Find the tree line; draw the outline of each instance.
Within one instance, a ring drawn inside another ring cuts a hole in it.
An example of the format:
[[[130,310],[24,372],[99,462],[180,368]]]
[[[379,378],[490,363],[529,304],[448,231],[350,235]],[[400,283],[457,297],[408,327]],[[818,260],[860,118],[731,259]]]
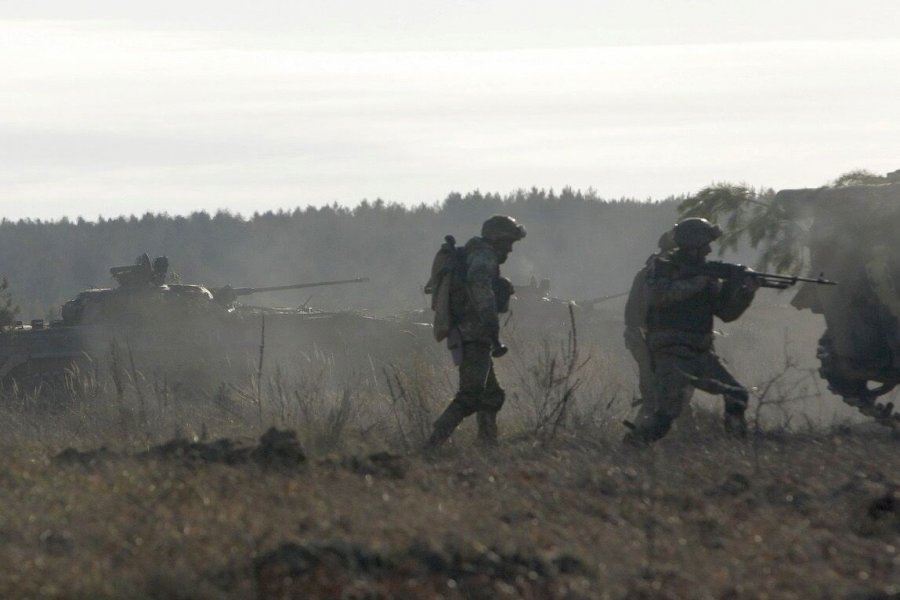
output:
[[[425,307],[422,291],[434,253],[447,233],[454,235],[460,244],[479,232],[481,223],[492,214],[510,214],[526,226],[529,236],[517,245],[503,271],[519,286],[534,278],[550,278],[552,295],[565,298],[583,298],[626,291],[632,276],[655,246],[659,235],[676,221],[679,198],[672,197],[659,202],[601,198],[593,191],[532,189],[502,195],[482,192],[453,193],[440,203],[409,207],[380,200],[361,202],[353,208],[334,205],[257,213],[249,217],[222,212],[173,216],[149,213],[142,216],[48,221],[32,220],[0,221],[0,274],[10,282],[5,292],[7,313],[19,305],[21,318],[55,318],[60,304],[86,288],[114,286],[108,268],[131,263],[142,253],[169,258],[171,275],[181,282],[255,287],[366,276],[372,278],[368,284],[261,295],[247,302],[281,306],[308,304],[317,308],[367,310],[380,315]]]

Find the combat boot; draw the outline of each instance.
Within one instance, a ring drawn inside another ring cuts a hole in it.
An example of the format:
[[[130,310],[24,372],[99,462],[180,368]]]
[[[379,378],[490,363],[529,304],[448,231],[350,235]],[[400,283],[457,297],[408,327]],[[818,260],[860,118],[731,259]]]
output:
[[[477,435],[479,443],[483,446],[488,447],[497,447],[498,429],[496,420],[498,412],[494,411],[483,410],[476,413],[478,435]]]
[[[745,438],[748,432],[748,428],[744,413],[740,412],[730,413],[726,412],[724,416],[724,430],[730,435],[737,438]]]
[[[433,431],[426,444],[425,448],[429,450],[437,448],[443,445],[449,438],[458,426],[469,413],[457,402],[453,401],[444,411],[433,424]]]
[[[643,415],[642,419],[639,415],[638,424],[625,423],[631,430],[623,437],[623,444],[633,448],[645,448],[650,446],[654,442],[664,437],[671,427],[672,423],[672,419],[668,414],[657,413],[650,415]]]

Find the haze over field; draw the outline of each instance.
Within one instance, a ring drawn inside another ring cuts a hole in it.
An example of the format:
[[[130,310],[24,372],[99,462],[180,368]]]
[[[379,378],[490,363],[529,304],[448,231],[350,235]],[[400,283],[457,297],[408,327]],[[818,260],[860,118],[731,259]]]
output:
[[[561,0],[543,3],[508,0],[158,0],[136,3],[114,0],[0,0],[0,565],[0,597],[122,599],[529,598],[556,599],[762,598],[897,599],[900,592],[899,386],[900,182],[900,3],[896,0]],[[487,366],[467,343],[459,370],[445,340],[435,343],[431,297],[423,292],[436,251],[449,233],[462,245],[494,214],[511,214],[528,229],[501,268],[517,290],[495,331],[509,351],[486,371],[484,396],[468,372]],[[821,275],[840,284],[760,290],[740,319],[712,322],[748,274],[737,267],[690,298],[653,311],[644,357],[659,377],[652,383],[633,358],[643,349],[623,320],[630,289],[647,292],[634,274],[681,276],[679,263],[646,262],[678,218],[709,215],[723,227],[723,259],[789,275]],[[643,450],[621,441],[658,399],[657,427],[682,410],[669,434]],[[693,385],[748,400],[746,439],[726,432],[722,397],[701,392],[684,402]],[[428,444],[447,405],[478,409],[440,450]],[[476,431],[499,406],[497,447]],[[823,191],[773,194],[768,188],[808,188],[837,180]],[[291,285],[366,277],[360,285]],[[718,370],[719,358],[746,392]]]
[[[192,2],[186,5],[166,1],[138,7],[99,1],[79,3],[78,10],[63,2],[0,3],[0,216],[10,219],[228,210],[242,213],[333,202],[352,205],[367,197],[412,204],[440,202],[451,190],[507,191],[530,186],[595,188],[601,197],[657,198],[694,191],[716,180],[734,180],[779,188],[813,186],[856,167],[882,172],[894,169],[900,150],[900,44],[895,28],[900,12],[896,2],[736,2],[727,4],[643,1],[626,3],[571,2],[528,8],[511,2],[387,3]]]

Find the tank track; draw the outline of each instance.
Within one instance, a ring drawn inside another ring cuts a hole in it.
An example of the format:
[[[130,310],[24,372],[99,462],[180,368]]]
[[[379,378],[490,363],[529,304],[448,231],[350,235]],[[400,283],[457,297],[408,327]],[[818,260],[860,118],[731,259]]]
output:
[[[841,396],[844,403],[855,408],[863,415],[873,419],[876,423],[890,428],[895,431],[900,431],[900,412],[895,411],[893,402],[878,403],[878,398],[894,389],[897,384],[896,380],[884,382],[876,389],[868,389],[868,381],[882,381],[888,377],[872,377],[872,373],[856,373],[856,377],[847,374],[855,372],[833,353],[830,339],[826,333],[819,341],[817,353],[820,363],[819,374],[827,381],[829,391]]]
[[[845,397],[843,399],[845,403],[856,408],[861,414],[874,419],[876,423],[891,428],[895,431],[900,432],[900,412],[894,412],[894,404],[890,402],[882,404],[877,403],[874,399],[868,403],[856,403],[857,398]]]

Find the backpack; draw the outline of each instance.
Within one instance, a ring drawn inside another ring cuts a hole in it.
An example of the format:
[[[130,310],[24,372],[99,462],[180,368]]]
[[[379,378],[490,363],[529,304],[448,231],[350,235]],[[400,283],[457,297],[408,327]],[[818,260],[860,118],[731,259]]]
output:
[[[446,235],[445,241],[435,255],[433,260],[430,277],[424,289],[425,293],[431,295],[431,307],[434,312],[433,333],[436,340],[441,341],[448,337],[453,327],[455,327],[465,307],[460,305],[460,300],[465,297],[460,291],[465,289],[466,260],[465,249],[461,247],[457,247],[455,238],[451,235]]]

